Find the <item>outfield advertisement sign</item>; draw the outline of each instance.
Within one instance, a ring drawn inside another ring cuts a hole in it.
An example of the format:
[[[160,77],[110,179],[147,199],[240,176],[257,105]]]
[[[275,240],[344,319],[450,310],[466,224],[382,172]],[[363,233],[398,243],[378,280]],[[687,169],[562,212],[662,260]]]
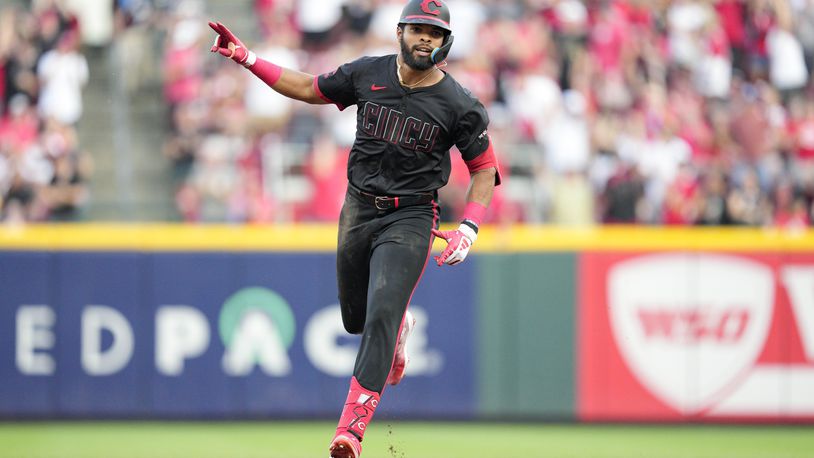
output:
[[[698,252],[614,253],[582,253],[579,266],[578,357],[578,415],[585,420],[722,420],[749,421],[814,419],[814,256],[803,254],[727,254]]]
[[[335,256],[321,253],[180,253],[2,252],[0,260],[0,417],[30,416],[257,417],[335,417],[344,400],[359,340],[344,331],[336,299]],[[461,266],[455,269],[432,269],[413,296],[412,309],[418,324],[408,346],[412,358],[405,383],[387,390],[380,417],[467,417],[474,413],[474,305],[471,267]]]

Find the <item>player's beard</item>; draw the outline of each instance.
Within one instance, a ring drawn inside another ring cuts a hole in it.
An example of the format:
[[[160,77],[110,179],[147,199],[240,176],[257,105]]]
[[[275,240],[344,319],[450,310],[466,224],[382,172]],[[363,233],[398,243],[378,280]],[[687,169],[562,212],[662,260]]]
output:
[[[427,71],[435,65],[429,56],[425,57],[418,57],[414,56],[412,51],[407,46],[402,36],[400,39],[401,53],[403,62],[415,70],[420,71]]]

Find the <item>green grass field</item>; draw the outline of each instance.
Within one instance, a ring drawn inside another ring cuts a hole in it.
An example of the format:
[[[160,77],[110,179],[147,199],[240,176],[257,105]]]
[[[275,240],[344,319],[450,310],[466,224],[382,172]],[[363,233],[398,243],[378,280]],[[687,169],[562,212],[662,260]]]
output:
[[[398,423],[385,420],[371,426],[364,443],[363,458],[471,458],[475,457],[518,458],[556,457],[561,458],[814,458],[814,427],[706,426],[609,426],[481,423]],[[36,423],[0,423],[0,457],[7,458],[302,458],[327,457],[327,449],[335,424],[312,422],[234,422],[198,423],[116,422],[58,422]]]

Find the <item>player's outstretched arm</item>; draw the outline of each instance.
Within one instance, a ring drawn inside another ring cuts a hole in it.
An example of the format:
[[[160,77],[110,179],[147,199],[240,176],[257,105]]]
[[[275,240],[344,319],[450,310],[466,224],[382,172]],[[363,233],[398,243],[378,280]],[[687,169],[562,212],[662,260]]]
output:
[[[467,202],[462,221],[456,230],[449,231],[431,230],[434,235],[447,241],[447,246],[441,255],[434,257],[438,265],[454,265],[464,261],[472,245],[476,241],[479,226],[485,215],[486,210],[491,200],[494,191],[496,168],[488,168],[476,172],[471,175],[470,187],[467,193]]]
[[[284,68],[259,58],[250,50],[222,23],[209,21],[209,25],[217,34],[211,50],[244,66],[274,90],[287,97],[313,104],[324,104],[329,103],[319,96],[314,87],[314,75]]]

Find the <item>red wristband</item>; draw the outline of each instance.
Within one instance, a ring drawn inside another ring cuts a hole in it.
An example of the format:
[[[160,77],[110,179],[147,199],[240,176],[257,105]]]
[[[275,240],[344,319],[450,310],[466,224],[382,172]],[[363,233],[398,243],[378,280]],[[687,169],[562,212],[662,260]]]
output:
[[[463,215],[463,219],[472,221],[479,226],[484,218],[487,209],[488,208],[477,202],[469,201],[466,206]]]
[[[269,86],[273,86],[280,78],[282,74],[282,67],[267,61],[258,57],[256,60],[255,64],[250,67],[250,71]]]

